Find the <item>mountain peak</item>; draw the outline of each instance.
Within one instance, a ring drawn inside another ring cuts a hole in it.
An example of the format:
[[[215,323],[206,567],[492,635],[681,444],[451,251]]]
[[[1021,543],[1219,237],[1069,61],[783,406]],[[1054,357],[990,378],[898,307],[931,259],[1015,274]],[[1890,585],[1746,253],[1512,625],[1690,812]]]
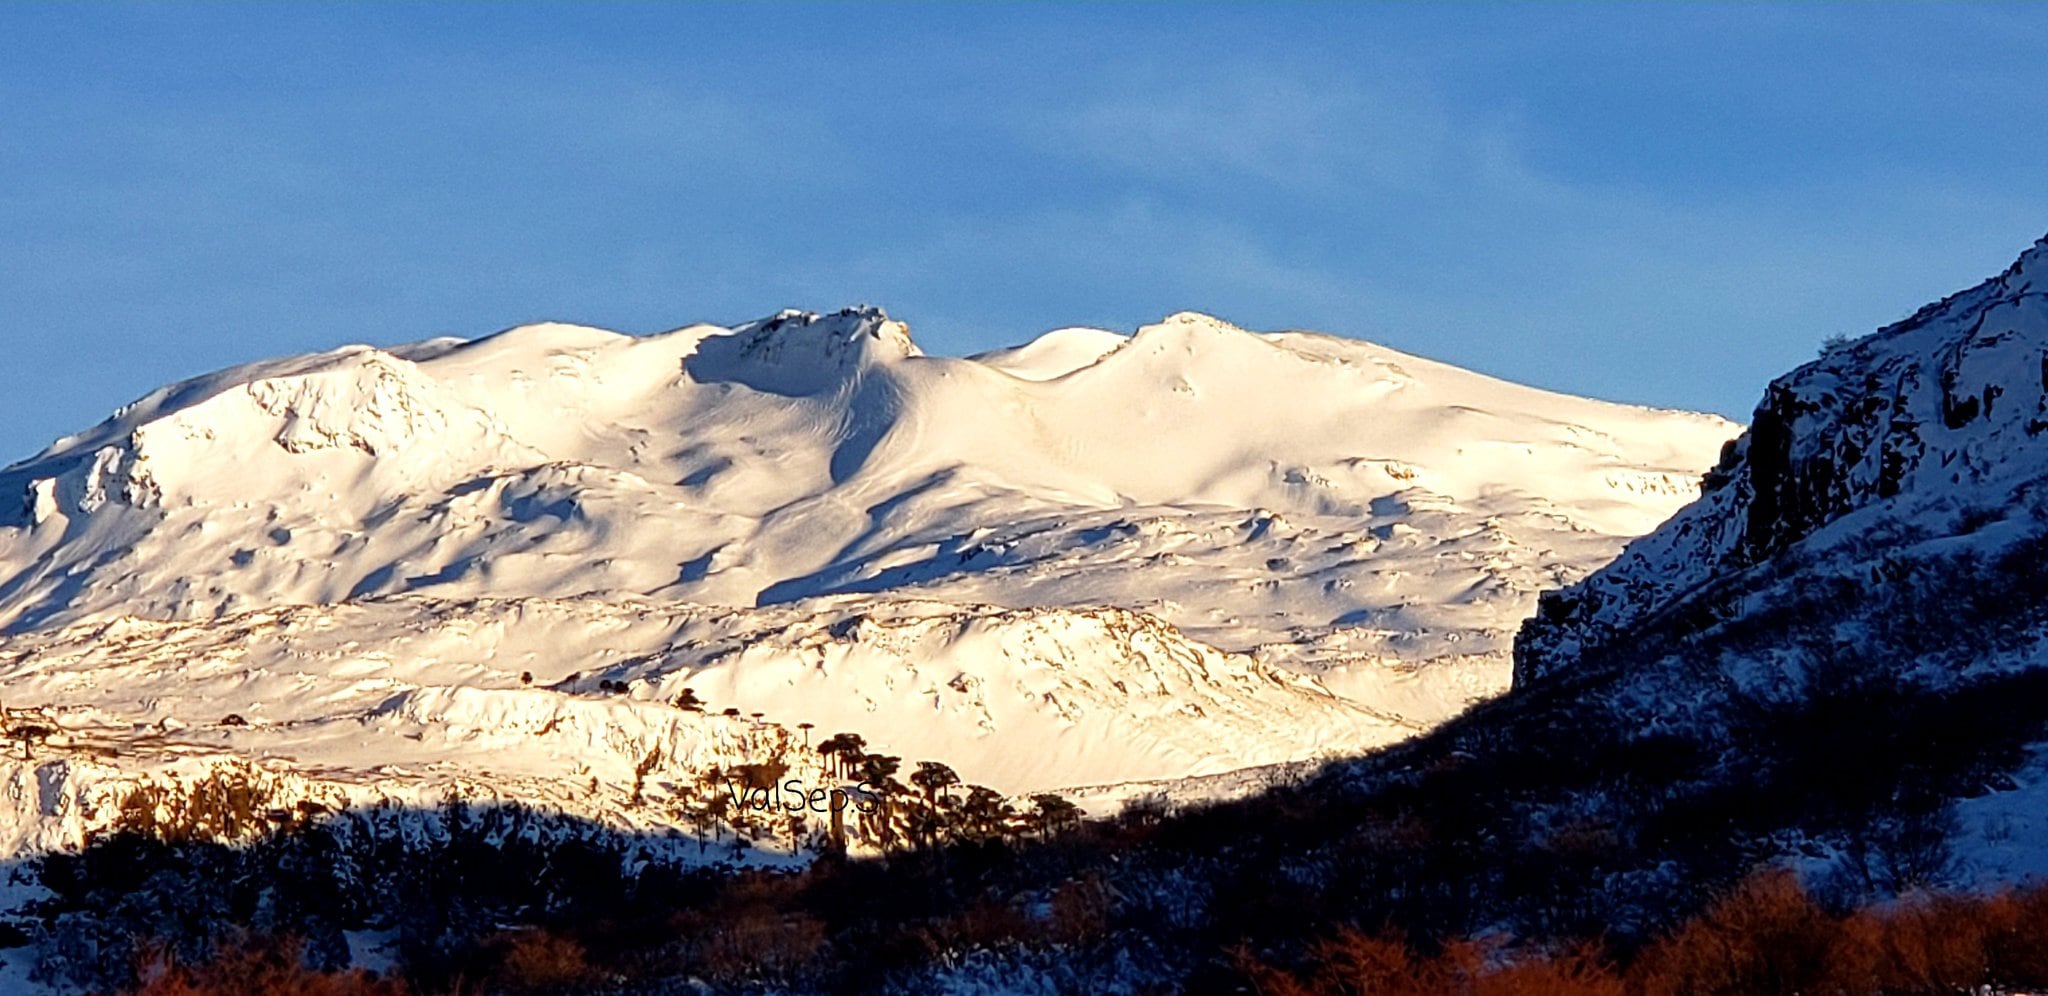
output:
[[[2021,254],[2001,277],[2008,287],[2021,288],[2038,280],[2048,277],[2048,234],[2045,234]]]
[[[908,325],[890,318],[881,307],[865,304],[846,307],[827,315],[795,309],[784,309],[769,317],[735,327],[732,335],[754,342],[795,339],[808,340],[825,345],[837,344],[848,345],[859,344],[864,339],[905,355],[922,355],[911,339]]]
[[[880,307],[857,305],[827,315],[788,309],[767,318],[737,326],[730,334],[705,338],[686,367],[698,382],[737,382],[759,390],[785,395],[810,395],[844,388],[872,366],[924,355],[911,337],[908,325],[890,318]]]
[[[1166,316],[1156,323],[1141,327],[1138,331],[1139,335],[1156,330],[1171,330],[1175,332],[1199,334],[1250,335],[1248,331],[1234,324],[1215,316],[1204,313],[1191,311],[1180,311]]]
[[[1157,322],[1138,328],[1130,341],[1134,351],[1163,350],[1191,355],[1209,355],[1221,350],[1229,351],[1239,347],[1265,348],[1271,345],[1263,337],[1216,317],[1198,312],[1184,311],[1171,314]]]
[[[1237,326],[1213,315],[1195,311],[1179,311],[1168,315],[1162,319],[1160,324],[1175,325],[1195,325],[1240,330]]]

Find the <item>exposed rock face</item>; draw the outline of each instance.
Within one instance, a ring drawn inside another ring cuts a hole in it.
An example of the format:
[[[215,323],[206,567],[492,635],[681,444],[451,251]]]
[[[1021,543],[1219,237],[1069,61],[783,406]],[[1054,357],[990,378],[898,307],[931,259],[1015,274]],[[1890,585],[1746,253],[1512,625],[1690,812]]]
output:
[[[1579,656],[1607,645],[1635,625],[1695,602],[1736,575],[1804,545],[1828,547],[1832,533],[1846,534],[1887,519],[1916,538],[1961,534],[2029,505],[2048,466],[2048,244],[2044,238],[2001,275],[1862,339],[1831,346],[1818,358],[1770,384],[1746,434],[1726,446],[1721,461],[1704,479],[1702,497],[1585,581],[1546,595],[1516,640],[1515,683],[1525,686],[1565,669]],[[1853,517],[1859,524],[1837,531],[1829,527]]]

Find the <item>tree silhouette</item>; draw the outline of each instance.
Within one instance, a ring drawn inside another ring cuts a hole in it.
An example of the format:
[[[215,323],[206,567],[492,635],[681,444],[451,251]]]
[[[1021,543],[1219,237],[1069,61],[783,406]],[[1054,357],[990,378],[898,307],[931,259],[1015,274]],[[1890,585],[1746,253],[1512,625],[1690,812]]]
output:
[[[1031,796],[1035,811],[1034,820],[1042,835],[1048,837],[1053,833],[1078,823],[1081,815],[1080,808],[1057,793],[1042,793]]]
[[[840,761],[840,755],[843,748],[842,735],[837,734],[823,740],[817,745],[816,750],[829,774],[836,776],[841,774]]]
[[[969,787],[965,798],[960,807],[960,821],[966,834],[975,839],[986,839],[1001,835],[1016,816],[1015,811],[1001,794],[984,786],[976,785]]]
[[[859,759],[859,769],[862,779],[878,796],[878,811],[862,816],[863,825],[870,828],[886,852],[896,842],[896,802],[909,794],[907,788],[893,777],[900,768],[902,758],[886,755],[862,755]]]
[[[844,777],[850,771],[858,770],[865,746],[864,738],[852,733],[837,733],[821,742],[816,751],[825,758],[836,776]]]
[[[901,765],[901,758],[887,755],[874,754],[861,756],[860,769],[865,781],[878,789],[882,789],[887,782],[891,781]]]
[[[911,783],[921,789],[932,804],[937,807],[939,794],[949,787],[961,784],[961,779],[950,767],[940,762],[932,761],[920,761],[916,770],[910,777]]]
[[[924,793],[925,805],[913,809],[912,816],[915,832],[914,836],[918,843],[927,846],[935,842],[939,831],[948,824],[946,810],[952,802],[948,797],[942,802],[941,793],[947,788],[962,783],[959,777],[947,764],[931,761],[921,761],[909,780]]]

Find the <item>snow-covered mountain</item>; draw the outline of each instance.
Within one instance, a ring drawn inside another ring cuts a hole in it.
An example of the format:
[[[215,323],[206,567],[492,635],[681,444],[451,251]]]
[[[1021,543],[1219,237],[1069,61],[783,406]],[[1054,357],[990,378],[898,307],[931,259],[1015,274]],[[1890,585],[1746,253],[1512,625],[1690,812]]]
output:
[[[1532,390],[1358,341],[1304,333],[1250,333],[1204,315],[1180,314],[1130,335],[1073,328],[977,358],[926,357],[901,323],[867,308],[636,336],[556,323],[380,350],[362,346],[245,365],[159,390],[1,473],[0,582],[0,682],[8,708],[55,733],[13,762],[18,846],[58,845],[90,826],[96,779],[234,759],[342,786],[400,784],[505,792],[641,824],[673,819],[662,793],[714,758],[742,760],[760,728],[859,732],[874,750],[953,763],[964,778],[1008,792],[1198,775],[1367,749],[1412,735],[1507,685],[1509,639],[1541,590],[1576,580],[1697,495],[1699,476],[1738,427],[1711,416],[1617,405]],[[708,711],[675,706],[687,688]]]

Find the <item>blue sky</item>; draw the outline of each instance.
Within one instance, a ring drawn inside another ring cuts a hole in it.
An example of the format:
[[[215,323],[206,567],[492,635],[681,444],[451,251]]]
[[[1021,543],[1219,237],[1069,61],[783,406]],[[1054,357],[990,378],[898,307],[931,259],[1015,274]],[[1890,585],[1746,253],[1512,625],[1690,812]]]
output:
[[[1305,327],[1347,334],[1553,389],[1745,417],[1767,378],[1808,358],[1829,333],[1861,333],[2000,270],[2048,226],[2048,8],[2033,6],[1542,6],[1499,6],[327,6],[0,6],[0,463],[21,457],[159,384],[244,360],[353,342],[392,343],[560,318],[637,332],[869,301],[908,321],[928,352],[966,354],[1074,323],[1129,329],[1178,310],[1207,310],[1253,328]]]

